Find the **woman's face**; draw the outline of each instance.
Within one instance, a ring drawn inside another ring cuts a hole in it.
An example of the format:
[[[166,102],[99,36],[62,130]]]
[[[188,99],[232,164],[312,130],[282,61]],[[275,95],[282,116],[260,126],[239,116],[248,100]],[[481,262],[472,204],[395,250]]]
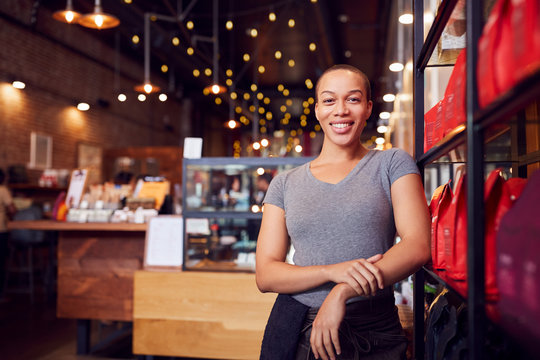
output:
[[[325,134],[325,141],[330,141],[339,146],[357,145],[366,122],[371,114],[372,108],[372,102],[367,100],[366,95],[366,87],[363,79],[359,74],[346,70],[341,69],[332,71],[324,75],[320,82],[317,96],[318,100],[315,106],[315,114]]]

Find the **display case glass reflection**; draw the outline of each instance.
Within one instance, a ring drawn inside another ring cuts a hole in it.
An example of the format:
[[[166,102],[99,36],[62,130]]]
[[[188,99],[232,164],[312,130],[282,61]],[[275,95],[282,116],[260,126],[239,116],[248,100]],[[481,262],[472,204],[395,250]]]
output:
[[[255,268],[255,257],[256,241],[260,227],[261,219],[234,218],[186,218],[185,240],[186,250],[185,268],[189,270],[234,271],[254,272]]]
[[[262,202],[272,178],[280,172],[298,166],[293,164],[277,165],[250,165],[246,164],[242,165],[226,164],[228,165],[186,165],[185,200],[185,211],[193,211],[212,212],[216,211],[239,212],[247,212],[256,213],[261,211]]]

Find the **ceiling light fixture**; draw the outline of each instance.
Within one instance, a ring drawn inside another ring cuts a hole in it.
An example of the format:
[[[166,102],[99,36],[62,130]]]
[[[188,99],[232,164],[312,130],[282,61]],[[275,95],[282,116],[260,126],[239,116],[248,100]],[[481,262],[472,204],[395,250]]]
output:
[[[208,89],[215,95],[226,92],[227,90],[226,88],[218,83],[218,69],[219,47],[219,40],[218,17],[219,12],[218,5],[218,0],[213,0],[213,35],[211,40],[213,44],[213,72],[212,70],[213,78],[213,83],[204,89]]]
[[[404,65],[403,64],[398,62],[395,62],[389,65],[389,70],[393,72],[398,72],[403,70],[404,69]]]
[[[78,20],[81,16],[81,14],[73,9],[73,5],[72,0],[67,0],[66,8],[64,10],[60,10],[53,13],[53,18],[58,21],[68,23],[68,24],[77,23]]]
[[[395,100],[396,96],[394,94],[388,93],[383,96],[383,101],[386,102],[393,102]]]
[[[84,102],[81,102],[77,104],[77,109],[80,111],[86,111],[90,109],[90,108],[89,104]]]
[[[25,83],[21,81],[16,80],[12,82],[12,85],[14,88],[22,90],[23,89],[26,87]]]
[[[384,111],[380,113],[379,116],[381,119],[386,120],[390,118],[391,114],[389,112],[385,111]]]
[[[150,79],[150,19],[151,13],[145,13],[144,18],[144,83],[139,85],[135,86],[135,91],[148,94],[161,91],[159,87],[151,84]]]
[[[117,26],[121,23],[118,18],[110,14],[104,13],[101,4],[101,0],[95,0],[94,10],[92,13],[86,14],[80,17],[78,21],[79,24],[86,27],[96,29],[105,29],[112,28]]]
[[[406,24],[406,25],[414,23],[413,22],[413,15],[409,13],[406,13],[399,16],[398,21],[402,24]]]

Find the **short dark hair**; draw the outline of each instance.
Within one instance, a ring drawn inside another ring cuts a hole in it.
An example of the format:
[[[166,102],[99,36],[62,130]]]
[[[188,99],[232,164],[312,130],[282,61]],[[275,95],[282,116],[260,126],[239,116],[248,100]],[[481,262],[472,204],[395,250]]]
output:
[[[345,64],[338,64],[331,67],[324,71],[317,81],[315,89],[315,94],[317,102],[318,100],[318,91],[320,82],[323,77],[328,73],[338,70],[347,70],[357,74],[363,79],[366,92],[365,96],[366,96],[367,101],[371,101],[371,88],[369,79],[366,74],[357,68],[351,65]]]
[[[5,178],[5,174],[3,170],[0,167],[0,185],[4,183]]]

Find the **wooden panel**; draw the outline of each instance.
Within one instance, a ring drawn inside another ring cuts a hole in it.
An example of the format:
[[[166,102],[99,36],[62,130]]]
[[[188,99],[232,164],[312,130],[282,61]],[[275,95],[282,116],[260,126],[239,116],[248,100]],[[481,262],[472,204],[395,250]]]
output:
[[[147,224],[121,223],[79,223],[45,220],[40,220],[26,221],[20,220],[22,221],[14,221],[8,222],[8,230],[19,229],[41,230],[64,231],[133,231],[137,232],[146,231]]]
[[[192,357],[210,359],[240,359],[253,360],[259,358],[260,347],[262,339],[262,330],[258,331],[238,330],[225,329],[221,323],[217,322],[186,321],[180,320],[163,320],[135,319],[133,329],[133,353],[160,356],[171,356]]]
[[[136,271],[135,276],[133,345],[135,354],[178,356],[190,356],[223,359],[254,359],[258,358],[264,328],[276,294],[261,294],[255,285],[255,274],[196,272],[162,272]]]
[[[131,321],[133,310],[133,276],[136,270],[142,269],[144,250],[144,232],[110,232],[62,231],[59,238],[58,249],[58,283],[57,316],[65,318],[94,319],[101,319]]]

